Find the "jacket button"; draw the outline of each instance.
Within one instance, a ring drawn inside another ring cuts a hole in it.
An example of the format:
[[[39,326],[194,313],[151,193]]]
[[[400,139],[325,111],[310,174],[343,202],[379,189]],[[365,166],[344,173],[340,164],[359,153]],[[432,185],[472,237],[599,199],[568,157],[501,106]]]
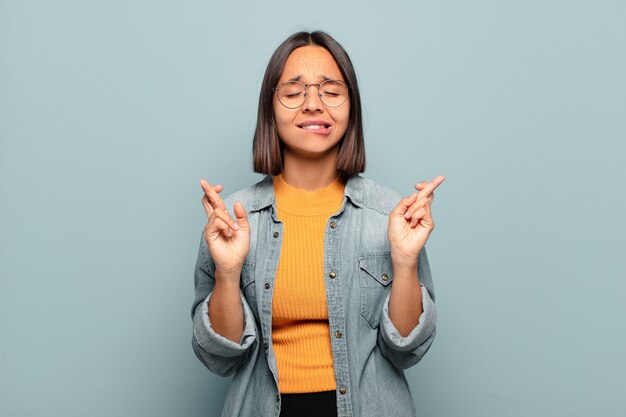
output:
[[[336,273],[333,271],[329,273],[329,277],[332,279],[334,279],[336,277]]]
[[[280,400],[280,395],[276,395],[276,401],[279,402]]]
[[[278,238],[279,236],[279,232],[274,232],[273,235],[274,238]]]
[[[331,221],[330,226],[333,230],[334,229],[338,226],[337,225],[335,221]]]
[[[336,338],[341,338],[342,336],[342,332],[338,330],[335,333]]]
[[[267,342],[264,342],[264,349],[267,350],[269,346]]]
[[[346,394],[347,390],[345,387],[340,387],[339,390],[340,394]]]
[[[387,274],[382,274],[381,278],[382,278],[383,281],[387,282],[389,278]]]
[[[270,285],[267,281],[264,285],[265,290],[266,289],[270,289]]]

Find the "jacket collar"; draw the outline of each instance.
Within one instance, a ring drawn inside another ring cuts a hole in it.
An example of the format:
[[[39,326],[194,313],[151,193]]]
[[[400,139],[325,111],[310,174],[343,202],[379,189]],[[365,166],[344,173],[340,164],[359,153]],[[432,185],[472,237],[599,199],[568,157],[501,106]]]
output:
[[[275,198],[273,184],[273,176],[267,175],[264,179],[254,185],[254,202],[249,212],[259,211],[272,206],[275,202]],[[363,178],[357,174],[350,177],[347,182],[344,191],[344,197],[347,197],[356,207],[363,207],[363,186],[362,182]]]

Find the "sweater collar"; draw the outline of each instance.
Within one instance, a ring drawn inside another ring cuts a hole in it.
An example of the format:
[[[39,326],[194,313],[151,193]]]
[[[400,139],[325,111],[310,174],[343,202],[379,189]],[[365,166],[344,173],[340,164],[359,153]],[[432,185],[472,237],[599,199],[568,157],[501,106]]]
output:
[[[313,191],[307,191],[296,188],[289,184],[280,175],[273,178],[274,194],[277,208],[281,211],[301,215],[318,215],[336,212],[340,207],[344,196],[343,192],[344,188],[344,183],[338,178],[323,188]]]
[[[276,200],[275,198],[273,182],[273,177],[268,175],[254,186],[255,197],[250,212],[259,211],[274,205]],[[347,182],[344,188],[344,198],[351,202],[354,206],[361,208],[363,205],[363,194],[362,182],[363,178],[358,174],[350,177]]]

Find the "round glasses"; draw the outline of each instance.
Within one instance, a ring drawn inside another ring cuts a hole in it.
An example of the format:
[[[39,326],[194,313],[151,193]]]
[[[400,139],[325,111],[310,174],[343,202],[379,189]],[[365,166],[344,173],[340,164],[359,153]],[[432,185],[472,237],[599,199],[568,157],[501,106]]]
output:
[[[310,86],[316,86],[318,89],[318,95],[322,103],[327,107],[333,108],[341,106],[346,100],[348,96],[348,87],[344,82],[337,80],[328,80],[318,84],[305,84],[298,81],[291,81],[283,83],[272,89],[277,93],[277,98],[282,105],[290,109],[296,109],[303,105],[306,99],[307,91]]]

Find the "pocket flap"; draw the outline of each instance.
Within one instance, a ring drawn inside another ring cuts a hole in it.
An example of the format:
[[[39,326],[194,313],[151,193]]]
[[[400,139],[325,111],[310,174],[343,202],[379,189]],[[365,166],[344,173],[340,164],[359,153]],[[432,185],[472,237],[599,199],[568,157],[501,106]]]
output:
[[[373,278],[379,283],[384,286],[389,285],[393,279],[390,252],[378,252],[372,253],[362,254],[358,256],[359,267]]]

